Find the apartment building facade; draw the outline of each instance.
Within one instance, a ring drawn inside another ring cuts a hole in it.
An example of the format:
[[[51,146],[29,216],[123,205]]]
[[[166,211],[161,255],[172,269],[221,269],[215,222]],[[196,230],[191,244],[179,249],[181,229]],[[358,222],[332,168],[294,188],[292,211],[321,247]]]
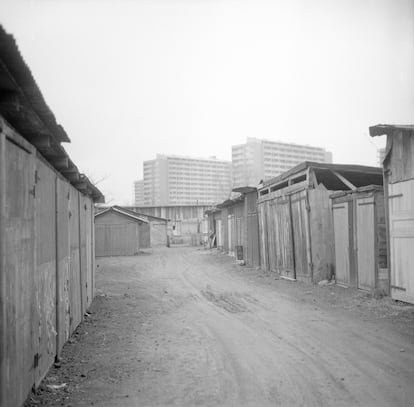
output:
[[[219,202],[228,197],[231,191],[231,162],[217,159],[213,157],[209,158],[198,158],[181,156],[157,154],[154,160],[145,161],[143,165],[144,177],[144,205],[210,205]]]
[[[301,145],[290,143],[285,143],[262,139],[252,138],[247,138],[246,144],[232,146],[232,161],[233,187],[250,186],[257,186],[260,180],[265,180],[279,175],[298,164],[304,161],[310,161],[328,163],[332,163],[332,153],[322,148],[305,145]]]
[[[138,181],[134,181],[134,205],[137,206],[143,206],[144,204],[144,180],[136,180]]]

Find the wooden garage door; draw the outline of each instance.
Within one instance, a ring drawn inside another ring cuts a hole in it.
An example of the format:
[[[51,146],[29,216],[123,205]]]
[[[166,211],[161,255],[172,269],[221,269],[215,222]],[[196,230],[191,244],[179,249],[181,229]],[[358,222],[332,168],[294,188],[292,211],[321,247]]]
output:
[[[391,271],[391,296],[396,299],[408,302],[414,303],[414,179],[389,185],[389,207]]]
[[[271,223],[273,238],[272,247],[269,248],[270,258],[270,264],[271,270],[278,272],[285,277],[294,278],[294,260],[292,230],[290,208],[290,201],[289,197],[278,197],[273,200],[271,204],[272,224]]]

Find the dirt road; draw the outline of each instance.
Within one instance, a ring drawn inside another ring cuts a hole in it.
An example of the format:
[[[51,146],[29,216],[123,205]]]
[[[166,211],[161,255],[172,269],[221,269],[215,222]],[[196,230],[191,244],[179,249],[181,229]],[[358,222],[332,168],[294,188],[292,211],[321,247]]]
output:
[[[33,400],[37,405],[96,406],[370,406],[414,406],[414,308],[395,304],[389,299],[377,301],[360,292],[334,287],[315,287],[278,280],[272,275],[235,265],[232,259],[214,252],[185,248],[165,249],[136,257],[99,259],[97,277],[98,294],[91,309],[92,313],[64,349],[62,366],[52,370]],[[60,389],[54,391],[49,386],[67,384]]]

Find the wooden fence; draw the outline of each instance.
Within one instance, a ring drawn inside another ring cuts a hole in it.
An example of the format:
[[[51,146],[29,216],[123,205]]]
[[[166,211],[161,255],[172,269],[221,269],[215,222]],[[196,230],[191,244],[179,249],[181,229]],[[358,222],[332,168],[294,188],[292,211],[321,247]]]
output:
[[[71,335],[81,321],[94,296],[94,248],[93,201],[72,186],[42,158],[35,148],[9,127],[0,122],[0,201],[0,407],[21,406],[33,387],[39,384]]]

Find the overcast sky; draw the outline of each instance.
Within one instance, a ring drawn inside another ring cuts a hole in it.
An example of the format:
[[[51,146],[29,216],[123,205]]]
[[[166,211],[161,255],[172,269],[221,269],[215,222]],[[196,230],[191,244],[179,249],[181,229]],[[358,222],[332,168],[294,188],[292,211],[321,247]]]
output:
[[[247,136],[319,146],[333,152],[334,162],[376,165],[376,147],[382,146],[383,140],[368,138],[368,126],[380,123],[414,123],[414,0],[317,0],[159,1],[155,0],[141,1],[41,1],[0,0],[0,23],[13,35],[46,100],[73,142],[64,146],[80,170],[96,180],[105,179],[98,185],[110,203],[127,204],[133,202],[133,181],[142,177],[142,162],[160,153],[231,159],[231,145],[243,143]]]

